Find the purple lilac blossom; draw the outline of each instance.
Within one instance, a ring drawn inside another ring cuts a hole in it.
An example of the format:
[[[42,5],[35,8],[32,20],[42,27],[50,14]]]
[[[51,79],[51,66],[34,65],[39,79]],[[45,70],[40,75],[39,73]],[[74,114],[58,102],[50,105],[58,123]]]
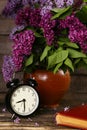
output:
[[[86,52],[87,54],[87,27],[83,24],[82,24],[78,18],[73,15],[69,16],[67,16],[65,20],[60,20],[60,26],[61,30],[63,28],[68,28],[69,30],[69,35],[68,36],[71,41],[74,42],[78,43],[78,44],[85,54]]]
[[[64,0],[54,0],[55,3],[58,8],[60,8],[64,7]]]
[[[14,121],[14,123],[15,123],[19,124],[21,120],[18,116]]]
[[[22,0],[22,3],[24,6],[29,4],[30,2],[30,0]]]
[[[25,5],[29,5],[30,7],[34,7],[35,4],[39,3],[39,0],[22,0],[22,4]]]
[[[23,25],[19,26],[17,26],[13,28],[10,34],[10,39],[13,39],[15,33],[20,31],[24,31],[22,30],[26,27]]]
[[[70,107],[68,106],[64,108],[64,111],[69,111]]]
[[[83,4],[83,0],[74,0],[74,8],[77,8],[75,9],[80,8],[81,8],[82,4]]]
[[[64,8],[63,7],[72,5],[74,2],[73,0],[54,0],[56,7],[60,8]]]
[[[2,12],[2,13],[4,16],[8,16],[15,17],[18,10],[20,10],[23,6],[21,0],[8,0],[8,1],[5,7]]]
[[[6,112],[6,108],[4,108],[3,107],[2,112]]]
[[[25,25],[29,24],[30,16],[30,12],[32,12],[32,9],[28,7],[25,8],[20,10],[19,10],[16,17],[15,21],[16,25]]]
[[[36,122],[35,125],[35,127],[39,127],[40,126],[39,123]]]
[[[67,0],[66,3],[67,6],[73,5],[74,1],[75,0]]]
[[[13,58],[16,68],[17,71],[21,69],[22,67],[23,61],[25,56],[30,55],[32,51],[32,48],[35,38],[33,31],[29,30],[26,30],[24,31],[14,35],[13,42],[14,40],[13,50],[12,54],[13,52]]]
[[[54,37],[54,33],[53,28],[55,27],[56,21],[55,20],[51,20],[52,15],[49,11],[48,13],[43,16],[42,16],[40,24],[40,26],[43,30],[44,36],[46,39],[48,45],[51,45],[53,43]]]
[[[42,1],[43,0],[39,1],[41,2],[41,14],[42,16],[50,11],[53,7],[53,2],[50,0],[44,0]]]
[[[30,13],[30,19],[29,24],[34,27],[39,27],[40,19],[41,21],[40,9],[33,9]]]
[[[5,82],[6,82],[10,81],[13,77],[14,72],[15,70],[15,66],[12,56],[4,56],[2,68],[2,71]]]
[[[40,9],[33,9],[31,8],[28,7],[24,8],[24,9],[19,11],[16,17],[15,23],[17,24],[15,25],[25,25],[23,26],[30,25],[36,27],[40,26],[39,25],[39,24],[41,17],[40,13]]]

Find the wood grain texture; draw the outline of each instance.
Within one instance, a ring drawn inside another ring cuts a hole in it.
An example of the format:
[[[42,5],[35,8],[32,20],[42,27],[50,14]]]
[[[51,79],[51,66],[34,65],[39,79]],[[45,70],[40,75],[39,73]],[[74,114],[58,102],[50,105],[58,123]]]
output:
[[[14,26],[14,23],[12,19],[8,18],[0,17],[0,35],[5,35],[9,34]]]
[[[60,129],[64,130],[62,129],[67,130],[76,130],[71,128],[70,128],[56,125],[55,118],[55,114],[60,111],[64,109],[63,103],[62,105],[61,105],[55,109],[49,108],[39,108],[39,110],[35,113],[27,118],[20,118],[20,123],[15,123],[14,120],[11,119],[12,116],[13,115],[8,112],[9,111],[3,112],[4,106],[5,105],[0,105],[0,130],[60,130]]]
[[[6,36],[2,36],[4,35],[0,36],[0,52],[1,56],[3,53],[4,55],[9,54],[11,53],[12,41],[10,40],[8,35]]]
[[[1,13],[4,7],[7,2],[7,0],[0,0],[0,16],[1,14]]]

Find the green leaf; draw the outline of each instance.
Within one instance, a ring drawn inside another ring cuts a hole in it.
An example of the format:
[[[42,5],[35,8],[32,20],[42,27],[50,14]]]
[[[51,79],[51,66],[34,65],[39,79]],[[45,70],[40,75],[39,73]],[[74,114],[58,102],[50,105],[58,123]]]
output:
[[[26,61],[25,65],[26,67],[32,64],[33,62],[33,53]]]
[[[84,16],[87,16],[87,5],[85,5],[80,9],[81,10],[77,12],[76,16],[79,18],[81,22],[86,23],[87,23],[87,17]]]
[[[53,19],[55,19],[59,17],[64,13],[70,9],[69,5],[68,7],[64,8],[58,8],[58,10],[56,10],[57,15],[56,13],[52,18]]]
[[[86,55],[85,54],[76,50],[68,48],[67,51],[68,49],[69,55],[71,58],[79,58],[84,57],[85,59]]]
[[[64,44],[68,46],[69,47],[77,49],[79,49],[79,46],[75,43],[74,43],[67,41],[58,41],[58,44],[61,46],[65,45]]]
[[[77,60],[76,58],[74,64],[78,64],[80,62],[81,58],[78,58]]]
[[[64,43],[69,47],[78,49],[79,47],[76,43],[68,42]]]
[[[83,58],[83,60],[85,63],[86,65],[87,63],[87,58]]]
[[[61,62],[57,64],[53,72],[54,73],[56,73],[61,66],[62,66],[63,62]]]
[[[48,58],[48,68],[50,68],[54,66],[54,65],[59,63],[65,60],[68,56],[68,51],[66,50],[62,50],[57,52],[56,52],[50,56]]]
[[[40,33],[36,32],[37,31],[33,28],[29,26],[27,28],[28,30],[32,30],[33,31],[35,36],[38,37],[43,37]]]
[[[64,63],[66,65],[70,68],[72,69],[73,72],[74,70],[74,68],[72,62],[69,58],[67,58]]]
[[[51,48],[51,46],[46,46],[40,58],[40,62],[41,61],[47,56],[48,52]]]
[[[87,0],[83,0],[83,2],[87,2]]]
[[[56,52],[63,50],[63,48],[61,46],[57,48],[59,49],[56,50]]]
[[[44,37],[35,31],[34,32],[35,36],[38,37]]]
[[[62,46],[66,43],[64,41],[58,41],[58,45]]]
[[[65,19],[67,15],[68,16],[72,13],[72,9],[70,7],[70,9],[63,13],[59,18],[61,19]]]
[[[70,40],[66,37],[59,37],[59,41],[65,42],[69,42]]]
[[[51,11],[58,13],[59,13],[63,10],[65,9],[63,8],[52,8]]]

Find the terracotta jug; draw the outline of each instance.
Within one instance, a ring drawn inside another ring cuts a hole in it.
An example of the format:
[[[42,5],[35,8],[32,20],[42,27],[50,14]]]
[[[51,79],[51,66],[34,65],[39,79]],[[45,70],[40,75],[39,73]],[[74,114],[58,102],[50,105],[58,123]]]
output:
[[[36,88],[39,94],[40,98],[40,105],[45,106],[56,106],[64,95],[65,93],[68,89],[70,85],[70,79],[71,79],[69,71],[65,71],[67,72],[65,73],[61,70],[57,73],[55,74],[52,72],[45,70],[38,70],[32,73],[33,74],[25,73],[24,76],[24,81],[25,83],[26,79],[30,78],[32,75],[32,78],[36,80],[38,84],[38,86]]]

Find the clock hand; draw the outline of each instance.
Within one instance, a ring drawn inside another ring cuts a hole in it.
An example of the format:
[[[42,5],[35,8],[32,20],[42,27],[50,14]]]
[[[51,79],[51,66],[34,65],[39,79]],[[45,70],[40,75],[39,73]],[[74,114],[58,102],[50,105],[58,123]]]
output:
[[[24,99],[23,98],[24,106],[24,112],[25,110],[25,104],[26,100]]]
[[[24,101],[22,100],[18,101],[15,103],[19,103]]]

